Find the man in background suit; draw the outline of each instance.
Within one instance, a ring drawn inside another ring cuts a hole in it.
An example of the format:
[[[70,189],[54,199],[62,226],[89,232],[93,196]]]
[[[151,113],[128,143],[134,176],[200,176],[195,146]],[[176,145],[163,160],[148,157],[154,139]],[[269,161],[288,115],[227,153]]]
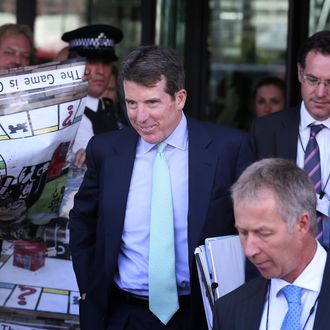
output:
[[[330,31],[320,31],[308,38],[299,51],[298,60],[298,77],[301,86],[302,102],[300,107],[293,108],[256,119],[252,125],[250,134],[253,148],[257,159],[269,157],[280,157],[292,160],[300,167],[304,169],[306,150],[309,141],[312,125],[323,125],[321,130],[317,133],[316,138],[319,147],[321,174],[321,183],[317,197],[317,208],[322,218],[321,226],[323,231],[323,236],[320,240],[324,246],[329,247],[330,239],[330,220],[329,216],[330,200],[330,150],[329,146],[330,136]]]
[[[145,46],[132,51],[122,65],[121,75],[123,79],[126,106],[131,126],[118,131],[95,136],[90,141],[86,149],[87,170],[70,215],[70,243],[74,268],[82,298],[80,302],[81,329],[139,329],[143,330],[174,329],[207,329],[194,255],[194,249],[208,237],[229,234],[234,232],[232,208],[228,189],[248,164],[252,162],[252,155],[246,135],[239,130],[187,118],[183,112],[187,93],[184,87],[185,74],[182,65],[175,50],[154,46]],[[179,307],[168,321],[162,322],[149,308],[149,286],[148,273],[153,161],[156,155],[156,148],[161,141],[166,143],[164,154],[170,171],[175,239],[175,285]]]
[[[29,26],[21,24],[13,24],[9,23],[0,26],[0,69],[5,69],[16,68],[25,66],[30,65],[32,59],[34,55],[34,44],[32,31],[30,30]]]
[[[236,227],[246,256],[256,266],[263,277],[257,277],[216,301],[214,312],[214,330],[248,330],[266,329],[270,330],[287,329],[328,329],[330,318],[328,310],[330,289],[330,261],[325,250],[314,237],[314,232],[316,225],[316,198],[314,188],[306,173],[292,162],[288,160],[277,158],[270,158],[255,162],[244,171],[232,188],[232,195]],[[291,309],[286,297],[288,293],[287,289],[295,291],[298,295],[297,305]],[[290,328],[286,328],[286,321],[291,318],[292,323]]]

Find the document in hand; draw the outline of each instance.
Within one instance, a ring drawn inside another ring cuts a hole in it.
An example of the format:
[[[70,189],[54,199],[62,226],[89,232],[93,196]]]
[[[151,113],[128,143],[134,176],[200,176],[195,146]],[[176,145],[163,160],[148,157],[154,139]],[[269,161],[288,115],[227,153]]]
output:
[[[238,236],[223,236],[208,238],[205,241],[205,245],[200,246],[195,249],[195,257],[198,271],[199,279],[203,300],[205,312],[209,330],[212,329],[212,312],[215,300],[243,284],[245,280],[245,258],[241,244]]]
[[[220,237],[206,238],[205,243],[209,266],[212,278],[211,279],[213,284],[216,288],[214,294],[215,300],[233,290],[245,282],[245,256],[238,236],[218,236]]]
[[[195,249],[195,256],[197,267],[203,302],[206,317],[209,330],[213,329],[212,328],[212,319],[213,315],[212,312],[214,304],[214,292],[212,291],[212,287],[211,276],[208,265],[207,260],[205,245],[201,245]]]

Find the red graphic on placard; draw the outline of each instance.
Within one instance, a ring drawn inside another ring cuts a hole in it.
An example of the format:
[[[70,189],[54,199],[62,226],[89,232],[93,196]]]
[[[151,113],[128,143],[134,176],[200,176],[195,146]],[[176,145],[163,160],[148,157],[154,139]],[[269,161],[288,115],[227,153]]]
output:
[[[56,148],[52,156],[52,157],[48,170],[48,178],[52,179],[53,178],[60,176],[63,169],[64,169],[66,162],[66,156],[69,149],[70,142],[63,142]]]
[[[68,117],[64,119],[63,124],[62,122],[63,127],[69,126],[73,123],[72,122],[71,118],[73,114],[73,105],[69,105],[71,106],[68,106],[67,111],[68,109]]]
[[[19,287],[21,291],[25,291],[23,293],[18,296],[19,301],[18,302],[19,305],[26,305],[27,302],[26,301],[25,297],[29,295],[33,294],[37,291],[36,289],[31,287],[25,286],[20,285]]]

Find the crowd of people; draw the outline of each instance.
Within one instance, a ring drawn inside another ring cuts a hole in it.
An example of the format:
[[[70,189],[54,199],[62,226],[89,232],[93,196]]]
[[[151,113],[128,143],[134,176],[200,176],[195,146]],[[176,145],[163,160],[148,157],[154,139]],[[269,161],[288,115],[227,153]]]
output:
[[[278,77],[267,77],[256,84],[254,95],[255,118],[248,133],[228,126],[195,120],[185,114],[185,103],[189,94],[185,88],[185,73],[179,57],[174,49],[151,45],[138,47],[129,53],[120,65],[119,75],[112,63],[118,59],[114,48],[124,37],[121,30],[113,26],[100,24],[86,26],[64,33],[61,39],[69,44],[55,59],[62,60],[84,55],[89,79],[86,109],[70,152],[73,160],[69,170],[83,167],[85,172],[69,208],[70,244],[73,264],[80,292],[80,329],[134,330],[181,329],[198,330],[207,329],[202,298],[193,251],[207,238],[238,233],[253,277],[242,286],[215,302],[213,329],[328,329],[327,307],[329,266],[326,252],[330,245],[330,148],[330,31],[318,32],[308,38],[300,50],[297,64],[302,100],[295,108],[285,109],[285,83]],[[13,68],[30,64],[34,49],[32,34],[23,26],[8,24],[0,28],[0,69]],[[120,81],[124,96],[118,93]]]

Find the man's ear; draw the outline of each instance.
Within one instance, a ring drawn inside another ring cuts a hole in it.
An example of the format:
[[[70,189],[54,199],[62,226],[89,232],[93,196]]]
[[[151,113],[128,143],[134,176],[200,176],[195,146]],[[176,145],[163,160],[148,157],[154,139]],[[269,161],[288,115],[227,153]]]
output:
[[[186,100],[187,97],[187,93],[185,89],[182,89],[175,93],[175,99],[177,107],[178,110],[182,110],[184,107]]]
[[[299,232],[304,233],[308,233],[310,230],[311,223],[309,214],[307,213],[303,213],[300,217],[297,223],[298,229]]]

